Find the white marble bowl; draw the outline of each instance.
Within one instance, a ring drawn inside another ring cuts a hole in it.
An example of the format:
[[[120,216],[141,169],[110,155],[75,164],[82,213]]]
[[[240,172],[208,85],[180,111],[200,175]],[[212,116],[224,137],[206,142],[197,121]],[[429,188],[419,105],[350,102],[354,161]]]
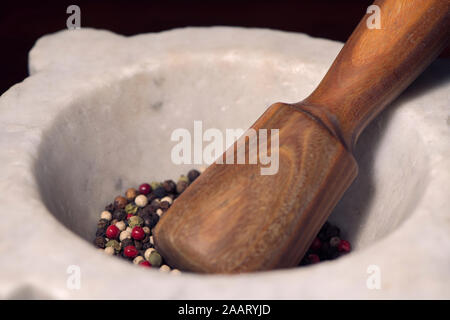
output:
[[[203,120],[203,128],[247,128],[273,101],[296,102],[307,96],[319,82],[342,46],[337,42],[311,38],[305,35],[258,29],[216,27],[212,28],[190,28],[126,38],[106,31],[87,29],[61,32],[41,38],[30,53],[30,76],[0,97],[0,170],[1,222],[0,298],[227,298],[450,298],[450,224],[449,211],[450,155],[449,62],[437,61],[385,112],[375,120],[361,137],[356,149],[356,156],[360,166],[359,177],[348,191],[331,216],[354,246],[354,252],[337,260],[308,267],[233,276],[212,276],[189,274],[175,276],[139,268],[118,259],[109,257],[96,250],[92,244],[97,221],[104,205],[119,193],[144,181],[175,178],[193,166],[175,166],[170,160],[171,134],[174,129],[182,127],[192,130],[194,120]],[[70,265],[80,266],[82,287],[74,290],[67,287]],[[371,289],[367,285],[371,265],[379,267],[381,289]]]

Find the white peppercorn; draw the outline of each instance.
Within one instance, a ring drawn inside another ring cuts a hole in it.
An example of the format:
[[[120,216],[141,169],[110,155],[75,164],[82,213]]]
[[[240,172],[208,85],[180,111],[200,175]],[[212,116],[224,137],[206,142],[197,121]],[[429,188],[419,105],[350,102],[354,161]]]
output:
[[[172,269],[170,273],[174,275],[178,275],[181,274],[181,271],[177,269]]]
[[[131,232],[129,232],[126,230],[125,230],[121,232],[119,236],[119,240],[122,241],[126,239],[131,239]]]
[[[144,258],[142,256],[138,256],[133,259],[133,264],[137,264],[135,265],[139,264],[139,263],[144,261]]]
[[[101,219],[104,219],[110,221],[112,218],[112,214],[108,211],[103,211],[101,214]]]
[[[170,272],[171,269],[170,268],[168,265],[161,265],[161,268],[160,266],[159,271],[164,272]]]
[[[145,226],[144,225],[143,230],[145,234],[149,234],[151,231],[149,227]]]
[[[105,253],[109,255],[114,255],[115,251],[113,247],[109,246],[111,247],[106,247],[104,250]]]
[[[161,203],[165,201],[169,203],[170,206],[173,202],[173,199],[171,197],[167,196],[165,198],[164,196],[161,200],[160,199]]]
[[[115,224],[115,225],[120,231],[124,231],[126,229],[126,225],[124,221],[120,221]]]
[[[148,200],[146,196],[144,195],[140,195],[136,197],[134,201],[135,201],[135,204],[139,207],[144,207],[148,204]]]

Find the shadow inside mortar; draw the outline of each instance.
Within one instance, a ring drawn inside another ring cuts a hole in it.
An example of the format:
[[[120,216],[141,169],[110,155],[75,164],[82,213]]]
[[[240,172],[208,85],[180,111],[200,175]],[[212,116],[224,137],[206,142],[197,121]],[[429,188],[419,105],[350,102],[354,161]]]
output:
[[[433,63],[385,110],[378,115],[364,131],[359,138],[354,151],[354,155],[359,167],[359,172],[357,177],[337,205],[330,216],[330,221],[342,227],[343,237],[353,243],[359,236],[362,231],[361,227],[368,218],[368,210],[374,200],[374,194],[376,190],[374,179],[375,167],[375,156],[380,146],[383,137],[397,108],[403,104],[421,96],[450,81],[450,61],[444,60],[438,60]],[[412,202],[408,204],[407,208],[412,210],[421,198],[414,198]],[[391,232],[386,232],[385,235],[389,234]],[[426,104],[422,107],[426,108]],[[397,224],[394,228],[398,228]]]

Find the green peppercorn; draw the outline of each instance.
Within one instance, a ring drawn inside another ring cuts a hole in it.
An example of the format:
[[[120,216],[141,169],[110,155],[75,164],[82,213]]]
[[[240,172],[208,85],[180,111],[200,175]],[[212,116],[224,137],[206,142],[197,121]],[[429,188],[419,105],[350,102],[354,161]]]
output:
[[[120,251],[121,247],[120,243],[116,240],[110,240],[106,243],[106,247],[111,247],[115,249],[113,250]]]
[[[142,218],[138,216],[133,216],[128,219],[128,224],[130,228],[134,228],[136,226],[142,226],[144,222]]]
[[[148,260],[153,267],[160,267],[162,263],[162,258],[160,254],[158,252],[154,251],[149,255],[149,256]]]
[[[138,210],[138,206],[137,206],[134,204],[130,203],[125,206],[125,212],[128,214],[134,214],[132,215],[136,214],[137,210]]]
[[[181,181],[186,181],[184,182],[189,183],[189,178],[187,176],[183,175],[181,175],[178,180],[178,182]]]

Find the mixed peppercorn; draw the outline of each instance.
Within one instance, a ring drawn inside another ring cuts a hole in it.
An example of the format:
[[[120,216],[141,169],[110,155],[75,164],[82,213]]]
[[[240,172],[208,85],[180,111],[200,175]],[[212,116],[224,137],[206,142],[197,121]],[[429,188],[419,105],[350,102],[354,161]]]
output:
[[[161,183],[157,182],[141,184],[138,189],[130,188],[125,192],[124,196],[120,195],[115,198],[113,203],[106,206],[97,225],[96,237],[94,243],[98,248],[108,254],[120,257],[140,266],[150,268],[159,268],[160,271],[179,275],[179,270],[170,267],[161,255],[155,250],[152,234],[152,230],[156,225],[161,217],[170,207],[175,200],[201,173],[196,170],[190,170],[186,176],[182,175],[176,183],[172,180],[167,180]],[[325,260],[331,260],[351,251],[351,247],[348,241],[340,239],[340,229],[326,221],[301,262],[299,266],[313,264]]]
[[[300,266],[312,264],[327,260],[332,260],[338,258],[338,257],[351,251],[351,246],[349,242],[340,238],[340,229],[327,221],[322,227],[317,236],[313,241],[310,247],[300,263]]]

